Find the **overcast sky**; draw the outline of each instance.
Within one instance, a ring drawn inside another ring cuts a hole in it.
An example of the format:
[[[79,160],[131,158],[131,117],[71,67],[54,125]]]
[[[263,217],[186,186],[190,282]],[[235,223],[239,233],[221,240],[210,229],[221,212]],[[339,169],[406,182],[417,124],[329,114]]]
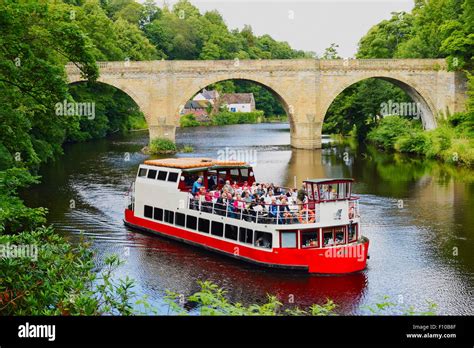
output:
[[[389,19],[393,11],[410,11],[413,6],[413,0],[308,0],[298,1],[276,0],[189,0],[203,12],[215,9],[221,13],[229,28],[241,28],[246,24],[250,24],[256,35],[269,34],[275,39],[281,41],[287,41],[293,48],[309,51],[315,51],[319,56],[333,42],[339,45],[339,54],[343,57],[351,57],[356,53],[358,41],[368,30],[372,26],[384,19]],[[162,6],[164,0],[156,0],[157,5]],[[172,6],[176,1],[168,0],[165,2]]]

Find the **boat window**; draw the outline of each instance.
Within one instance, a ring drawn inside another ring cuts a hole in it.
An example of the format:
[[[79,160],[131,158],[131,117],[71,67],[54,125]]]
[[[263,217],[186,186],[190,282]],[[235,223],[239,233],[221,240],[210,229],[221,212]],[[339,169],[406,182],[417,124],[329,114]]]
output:
[[[157,170],[150,169],[148,172],[147,178],[151,179],[155,179],[157,172]]]
[[[272,234],[270,233],[265,232],[261,231],[255,231],[255,240],[254,245],[260,247],[272,249]]]
[[[306,190],[308,197],[309,200],[313,200],[318,197],[314,197],[313,192],[312,185],[308,183],[306,185]]]
[[[244,182],[245,181],[248,179],[249,173],[249,169],[247,168],[241,168],[240,170],[241,178]]]
[[[159,208],[156,208],[155,206],[154,210],[154,214],[153,218],[156,220],[161,221],[163,220],[163,209]]]
[[[147,173],[147,169],[145,168],[140,168],[138,175],[140,177],[145,177]]]
[[[174,172],[169,172],[168,179],[169,182],[177,182],[178,178],[178,173]]]
[[[337,184],[324,184],[322,185],[318,185],[320,200],[334,200],[338,198],[337,191],[336,193],[337,188]]]
[[[334,234],[335,238],[335,244],[344,244],[345,242],[345,236],[344,227],[336,227],[335,230]]]
[[[186,227],[192,229],[196,230],[197,228],[197,217],[190,215],[188,215],[186,221]]]
[[[158,174],[158,175],[157,179],[160,180],[165,181],[167,176],[167,174],[168,172],[160,170]]]
[[[153,218],[153,207],[146,205],[144,207],[144,216],[148,218]]]
[[[175,222],[176,225],[184,227],[185,225],[185,214],[177,212],[176,211]]]
[[[225,230],[225,238],[231,239],[233,240],[237,240],[238,231],[238,227],[233,225],[227,224],[226,223]]]
[[[210,221],[207,219],[199,218],[199,225],[198,230],[201,232],[205,233],[209,233],[209,231]]]
[[[333,229],[323,229],[323,246],[329,246],[334,245]]]
[[[240,226],[239,241],[243,243],[253,244],[253,231],[254,230],[241,227]]]
[[[216,221],[212,221],[211,227],[211,234],[213,235],[222,237],[223,235],[223,223],[221,223]]]
[[[319,247],[319,245],[318,230],[312,230],[308,231],[302,231],[301,236],[301,247],[304,248],[315,247]]]
[[[171,224],[175,223],[174,222],[174,212],[172,211],[166,210],[164,211],[165,215],[164,213],[164,218],[165,222],[167,222]]]
[[[348,227],[348,241],[351,242],[356,240],[357,238],[357,224],[349,224]]]
[[[284,248],[295,248],[297,247],[297,243],[296,232],[281,232],[281,247]]]

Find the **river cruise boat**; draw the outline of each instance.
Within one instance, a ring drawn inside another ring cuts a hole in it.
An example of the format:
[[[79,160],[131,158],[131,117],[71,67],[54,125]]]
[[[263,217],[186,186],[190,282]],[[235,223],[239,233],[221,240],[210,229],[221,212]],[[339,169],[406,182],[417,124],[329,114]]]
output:
[[[366,268],[369,240],[361,235],[358,197],[352,195],[352,179],[321,179],[305,180],[297,201],[295,191],[288,188],[271,186],[256,182],[252,167],[245,162],[223,161],[206,158],[170,158],[144,161],[139,167],[136,178],[131,187],[128,206],[125,212],[124,222],[127,226],[173,239],[266,267],[296,270],[319,274],[336,274],[356,272]],[[261,193],[265,185],[272,193],[258,199],[243,192]]]

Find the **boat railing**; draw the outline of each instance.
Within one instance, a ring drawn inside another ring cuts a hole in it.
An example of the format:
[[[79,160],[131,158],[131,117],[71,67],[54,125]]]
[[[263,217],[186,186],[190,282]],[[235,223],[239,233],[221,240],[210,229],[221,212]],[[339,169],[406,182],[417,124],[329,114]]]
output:
[[[260,203],[257,205],[240,200],[232,200],[232,205],[229,200],[225,202],[208,201],[197,198],[189,198],[188,203],[188,209],[195,210],[202,212],[209,213],[225,217],[257,223],[282,225],[291,224],[301,224],[316,223],[320,221],[319,204],[305,203],[300,204]],[[254,209],[255,206],[261,206],[261,209]],[[233,202],[238,202],[237,207],[234,206]]]

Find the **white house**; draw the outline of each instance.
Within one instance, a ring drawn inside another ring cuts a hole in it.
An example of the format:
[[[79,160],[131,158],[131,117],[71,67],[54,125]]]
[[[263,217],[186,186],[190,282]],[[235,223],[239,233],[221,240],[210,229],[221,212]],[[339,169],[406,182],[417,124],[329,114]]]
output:
[[[250,112],[255,110],[255,101],[253,93],[230,93],[222,95],[219,101],[221,106],[225,106],[229,111],[234,112]]]

